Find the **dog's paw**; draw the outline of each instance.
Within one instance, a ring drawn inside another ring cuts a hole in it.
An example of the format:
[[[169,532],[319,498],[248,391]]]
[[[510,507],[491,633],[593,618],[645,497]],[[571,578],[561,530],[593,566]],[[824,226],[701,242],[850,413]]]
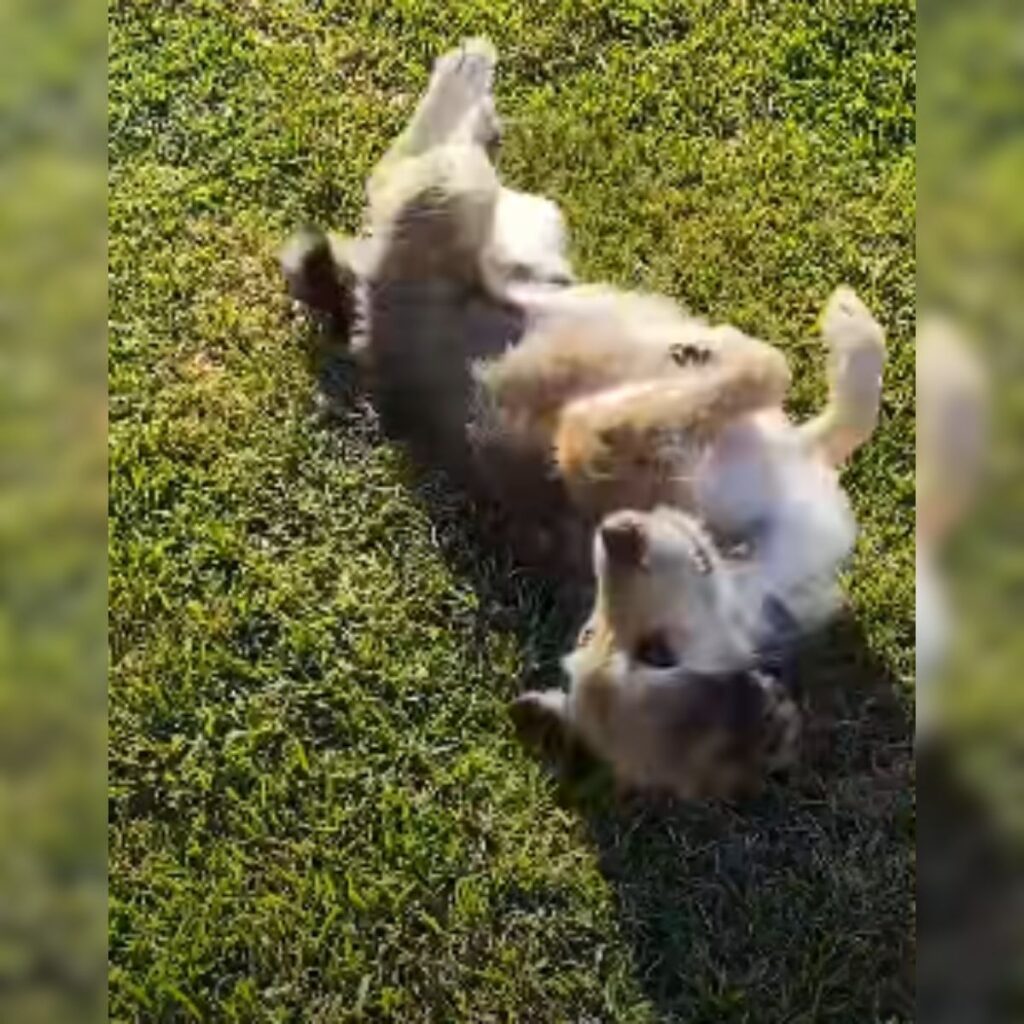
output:
[[[866,349],[884,352],[885,345],[884,332],[867,307],[852,289],[841,285],[831,296],[824,309],[821,323],[823,336],[832,351],[837,353]]]
[[[466,110],[491,92],[497,60],[497,53],[494,47],[487,39],[473,38],[464,41],[459,47],[444,54],[435,62],[431,86],[446,107]]]
[[[413,153],[450,142],[474,140],[485,147],[495,145],[499,129],[491,94],[497,57],[494,47],[485,39],[470,39],[442,56],[435,63],[429,85],[410,127],[406,141],[407,150]]]
[[[881,398],[882,381],[886,357],[884,331],[858,296],[849,287],[840,287],[827,303],[822,320],[823,336],[829,351],[829,366],[828,373],[833,399],[851,422],[862,422],[868,430],[876,419]]]
[[[564,744],[567,735],[566,704],[566,694],[557,690],[529,691],[514,699],[509,706],[509,714],[516,732],[521,741],[546,753],[551,753]]]

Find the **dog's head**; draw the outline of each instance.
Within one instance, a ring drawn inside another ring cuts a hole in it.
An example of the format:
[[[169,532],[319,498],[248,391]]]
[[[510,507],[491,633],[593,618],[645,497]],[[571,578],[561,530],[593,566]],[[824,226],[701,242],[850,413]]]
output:
[[[753,653],[743,617],[744,609],[730,582],[729,572],[712,539],[694,517],[674,508],[660,507],[650,512],[621,511],[604,518],[595,536],[594,564],[597,581],[597,597],[594,614],[581,639],[581,648],[593,643],[624,655],[629,663],[642,668],[665,669],[680,666],[696,671],[726,671],[751,662]]]
[[[697,520],[676,509],[660,507],[652,512],[618,512],[604,519],[597,532],[593,551],[599,590],[593,615],[564,664],[577,694],[576,709],[585,735],[628,782],[670,790],[683,797],[718,796],[731,797],[757,789],[765,774],[792,765],[799,747],[800,711],[783,682],[753,668],[757,657],[739,594],[732,587],[729,567]]]

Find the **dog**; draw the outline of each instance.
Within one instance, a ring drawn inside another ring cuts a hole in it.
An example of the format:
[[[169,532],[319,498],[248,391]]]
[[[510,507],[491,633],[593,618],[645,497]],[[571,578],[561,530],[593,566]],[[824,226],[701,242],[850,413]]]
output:
[[[368,230],[357,239],[341,239],[313,229],[301,232],[286,246],[280,263],[291,295],[348,335],[353,353],[368,373],[381,417],[429,459],[500,507],[512,526],[512,544],[524,559],[585,580],[597,570],[599,610],[611,565],[602,546],[622,509],[649,519],[650,539],[672,531],[667,522],[741,556],[711,561],[707,582],[725,580],[707,623],[717,638],[698,627],[710,590],[688,574],[649,576],[650,593],[662,593],[686,650],[680,664],[689,675],[738,679],[777,638],[779,619],[797,631],[812,628],[832,614],[839,600],[835,573],[854,543],[856,526],[837,471],[876,428],[886,347],[882,330],[852,290],[839,288],[826,305],[821,328],[829,353],[829,397],[824,411],[804,424],[793,424],[782,409],[791,377],[782,351],[729,325],[710,325],[665,298],[577,282],[567,254],[565,219],[552,201],[503,187],[493,164],[501,133],[492,93],[496,54],[485,40],[471,40],[437,60],[428,86],[405,130],[374,170],[368,184]],[[750,690],[740,717],[775,700],[776,690],[742,675],[747,683],[723,684],[722,694]],[[602,649],[628,648],[635,638],[597,610]],[[528,714],[554,700],[529,694],[518,707]],[[633,567],[637,579],[649,572],[650,559],[640,558]],[[617,754],[605,743],[595,742],[615,763]],[[580,666],[590,645],[569,659]]]

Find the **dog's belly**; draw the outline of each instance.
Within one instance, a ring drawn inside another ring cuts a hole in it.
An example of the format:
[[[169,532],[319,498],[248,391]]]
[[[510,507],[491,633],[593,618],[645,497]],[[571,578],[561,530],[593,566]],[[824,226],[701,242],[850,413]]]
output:
[[[746,536],[763,524],[778,506],[783,485],[780,462],[789,457],[791,427],[780,413],[771,412],[746,417],[723,430],[696,466],[693,489],[697,510],[715,531]]]
[[[763,589],[784,597],[812,587],[811,603],[832,601],[825,589],[831,586],[837,570],[852,550],[857,533],[851,506],[834,470],[803,447],[796,432],[781,412],[763,412],[743,419],[727,428],[699,464],[693,486],[698,512],[716,533],[752,543]]]

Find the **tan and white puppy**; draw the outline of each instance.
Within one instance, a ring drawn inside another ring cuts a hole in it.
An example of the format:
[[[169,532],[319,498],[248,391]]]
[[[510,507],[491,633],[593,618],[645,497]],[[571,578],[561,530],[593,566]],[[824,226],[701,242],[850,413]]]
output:
[[[729,325],[710,325],[663,298],[574,283],[562,214],[551,201],[502,186],[491,159],[500,133],[492,93],[496,55],[488,42],[472,39],[440,59],[409,124],[369,179],[367,231],[354,241],[306,231],[286,247],[281,265],[292,295],[345,329],[370,378],[381,415],[425,455],[502,507],[520,553],[561,574],[597,575],[599,593],[591,637],[569,659],[570,695],[528,695],[516,714],[555,713],[634,783],[664,785],[676,792],[729,791],[762,768],[786,762],[792,745],[793,706],[775,682],[750,670],[760,651],[777,640],[775,607],[795,630],[813,627],[832,614],[838,599],[836,576],[855,539],[855,523],[837,471],[876,426],[886,346],[880,327],[853,292],[839,288],[825,308],[821,329],[828,352],[829,397],[825,410],[805,424],[793,423],[782,410],[790,378],[784,353]],[[702,743],[708,763],[723,764],[707,771],[691,762]],[[721,560],[715,545],[742,549],[742,558]],[[606,519],[624,509],[631,520]]]

